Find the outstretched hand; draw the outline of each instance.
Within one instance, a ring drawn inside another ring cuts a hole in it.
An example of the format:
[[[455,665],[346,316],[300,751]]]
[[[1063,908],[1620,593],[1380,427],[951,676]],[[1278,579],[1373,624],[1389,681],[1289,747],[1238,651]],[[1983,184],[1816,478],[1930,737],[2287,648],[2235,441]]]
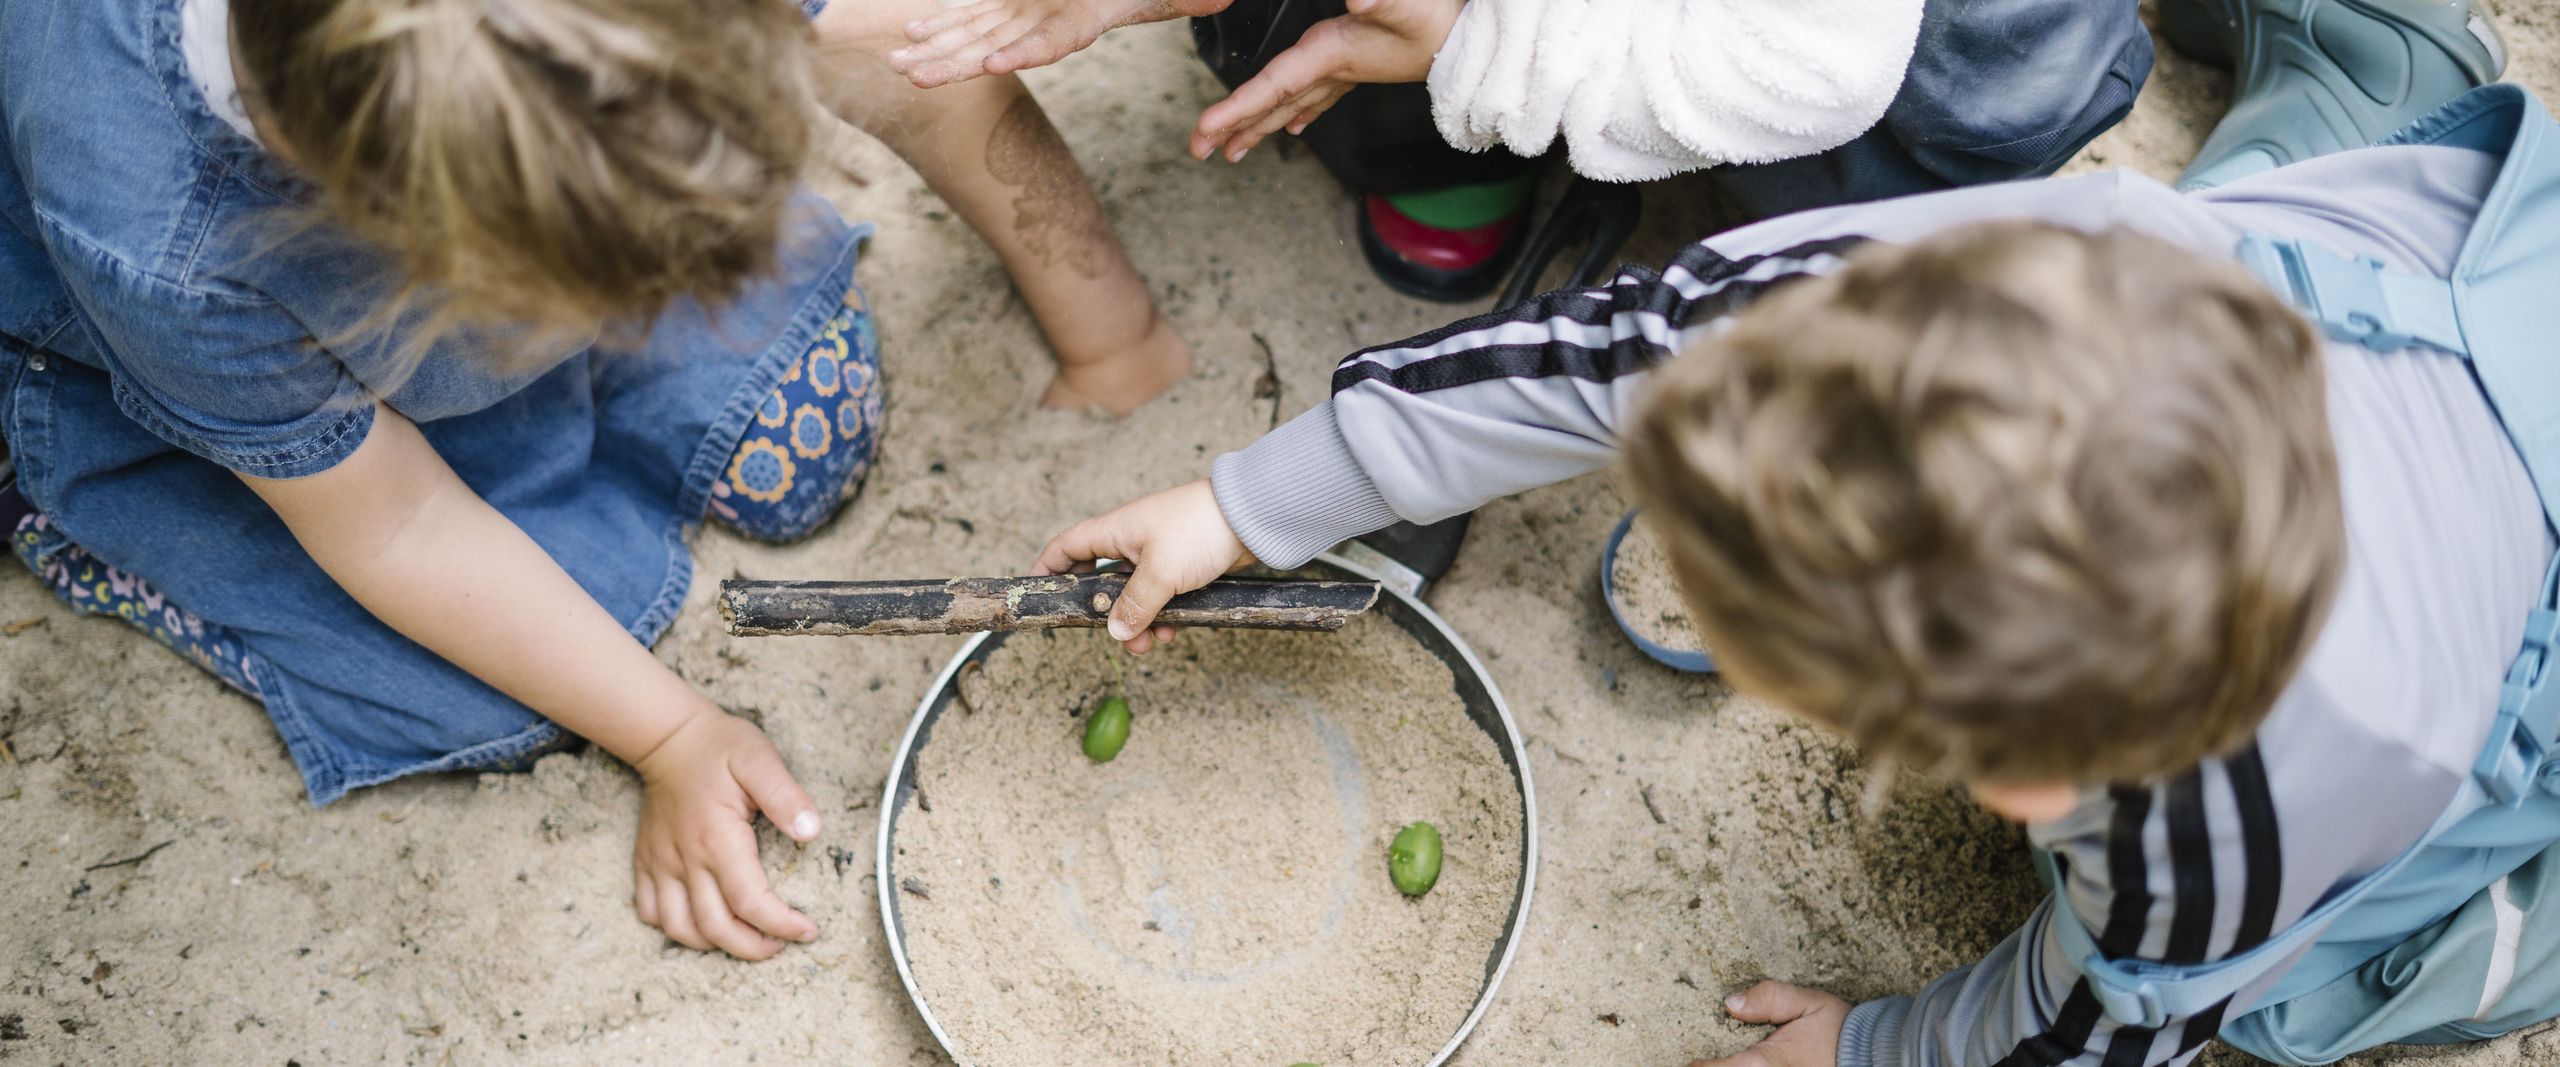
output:
[[[1778,1030],[1752,1047],[1725,1059],[1693,1061],[1688,1067],[1834,1067],[1840,1035],[1852,1005],[1829,993],[1783,982],[1764,981],[1726,1000],[1728,1014],[1743,1022],[1778,1025]]]
[[[1051,64],[1091,45],[1105,31],[1133,24],[1214,14],[1225,9],[1233,0],[982,0],[907,23],[905,30],[911,45],[888,54],[889,65],[920,87],[929,88],[986,75],[1001,75]]]
[[[1280,128],[1297,134],[1359,84],[1417,82],[1427,78],[1433,59],[1447,38],[1462,6],[1461,0],[1347,0],[1348,14],[1314,23],[1296,43],[1270,60],[1262,70],[1223,100],[1203,111],[1188,144],[1194,158],[1204,160],[1222,148],[1229,162],[1240,161],[1248,151]]]
[[[1209,482],[1202,480],[1144,497],[1096,518],[1080,522],[1053,538],[1042,550],[1032,573],[1046,575],[1088,568],[1093,560],[1107,558],[1129,561],[1134,571],[1106,621],[1110,635],[1138,654],[1172,638],[1172,628],[1151,625],[1157,614],[1174,595],[1201,587],[1236,568],[1254,562],[1220,510]]]
[[[795,840],[805,843],[817,835],[820,823],[814,805],[791,775],[770,740],[753,723],[714,709],[696,715],[634,764],[645,782],[644,804],[634,854],[637,916],[678,942],[701,951],[716,948],[743,959],[764,960],[779,952],[787,941],[811,942],[817,935],[817,924],[772,892],[760,860],[753,821],[759,810]]]

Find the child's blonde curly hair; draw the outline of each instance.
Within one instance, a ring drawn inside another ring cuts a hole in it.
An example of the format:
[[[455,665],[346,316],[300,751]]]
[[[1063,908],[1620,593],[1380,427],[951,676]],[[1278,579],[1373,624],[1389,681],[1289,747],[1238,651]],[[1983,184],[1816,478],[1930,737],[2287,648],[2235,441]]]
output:
[[[650,318],[678,297],[723,301],[773,263],[788,201],[811,150],[808,32],[797,7],[786,0],[234,0],[232,8],[244,99],[293,163],[319,187],[330,222],[397,255],[408,276],[404,297],[431,303],[442,322],[496,325],[575,334]]]
[[[2320,341],[2308,323],[2240,269],[2131,232],[2085,233],[2040,223],[1970,226],[1906,246],[1869,245],[1837,274],[1784,287],[1659,371],[1626,437],[1625,459],[1704,632],[1734,682],[1836,727],[1881,759],[1989,783],[2128,782],[2174,772],[2247,740],[2305,656],[2332,599],[2345,553],[2338,473],[2328,434]]]

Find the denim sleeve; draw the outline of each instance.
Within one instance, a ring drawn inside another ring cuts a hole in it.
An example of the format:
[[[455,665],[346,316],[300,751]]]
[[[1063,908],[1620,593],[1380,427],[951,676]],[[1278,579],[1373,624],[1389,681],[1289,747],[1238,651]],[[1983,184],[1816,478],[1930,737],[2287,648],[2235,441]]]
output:
[[[297,478],[326,471],[356,451],[374,421],[373,397],[349,370],[292,314],[264,298],[208,292],[144,273],[65,233],[56,232],[50,245],[89,323],[96,329],[116,400],[124,414],[170,444],[237,473],[267,479]]]

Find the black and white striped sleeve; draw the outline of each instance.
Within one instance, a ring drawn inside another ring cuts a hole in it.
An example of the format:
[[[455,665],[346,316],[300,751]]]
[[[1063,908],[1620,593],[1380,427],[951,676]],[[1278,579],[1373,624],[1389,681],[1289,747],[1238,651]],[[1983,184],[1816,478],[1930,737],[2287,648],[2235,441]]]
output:
[[[2109,957],[2198,964],[2243,952],[2268,940],[2310,897],[2287,902],[2287,858],[2265,763],[2255,745],[2156,784],[2111,787],[2054,830],[2046,842],[2064,866],[2067,889],[1983,961],[1941,977],[1916,996],[1878,1000],[1857,1007],[1844,1027],[1839,1064],[1843,1067],[2154,1067],[2187,1063],[2235,1012],[2230,999],[2192,1017],[2170,1019],[2160,1027],[2125,1026],[2108,1017],[2052,930],[2055,908],[2074,908]],[[2235,998],[2242,1013],[2292,965],[2287,959]],[[2324,882],[2344,872],[2329,869],[2315,879]]]
[[[1463,513],[1499,497],[1570,478],[1606,465],[1616,450],[1616,426],[1630,409],[1646,372],[1676,349],[1684,332],[1733,311],[1787,280],[1834,269],[1858,238],[1832,237],[1755,255],[1729,257],[1702,243],[1687,247],[1661,271],[1629,267],[1605,287],[1558,291],[1410,339],[1354,353],[1335,371],[1334,396],[1246,449],[1217,459],[1211,479],[1222,510],[1244,544],[1266,563],[1292,567],[1342,540],[1404,520],[1427,523]]]

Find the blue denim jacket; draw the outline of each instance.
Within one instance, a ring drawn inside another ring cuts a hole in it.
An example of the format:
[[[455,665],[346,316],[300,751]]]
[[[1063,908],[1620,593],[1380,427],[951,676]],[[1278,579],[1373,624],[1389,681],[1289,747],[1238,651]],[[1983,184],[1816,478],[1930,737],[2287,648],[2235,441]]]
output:
[[[239,636],[256,658],[255,678],[316,804],[409,772],[494,765],[558,739],[558,728],[379,623],[315,566],[274,516],[233,474],[290,479],[330,469],[365,440],[376,398],[413,420],[462,478],[533,537],[640,640],[651,641],[671,622],[691,578],[686,542],[755,405],[842,303],[861,236],[813,196],[801,197],[777,274],[720,311],[679,304],[628,350],[557,352],[512,375],[488,372],[488,334],[441,340],[412,375],[399,373],[390,343],[345,341],[396,285],[385,256],[306,218],[313,194],[284,164],[216,118],[187,70],[179,44],[179,0],[0,0],[0,432],[15,455],[23,491],[64,537]]]

